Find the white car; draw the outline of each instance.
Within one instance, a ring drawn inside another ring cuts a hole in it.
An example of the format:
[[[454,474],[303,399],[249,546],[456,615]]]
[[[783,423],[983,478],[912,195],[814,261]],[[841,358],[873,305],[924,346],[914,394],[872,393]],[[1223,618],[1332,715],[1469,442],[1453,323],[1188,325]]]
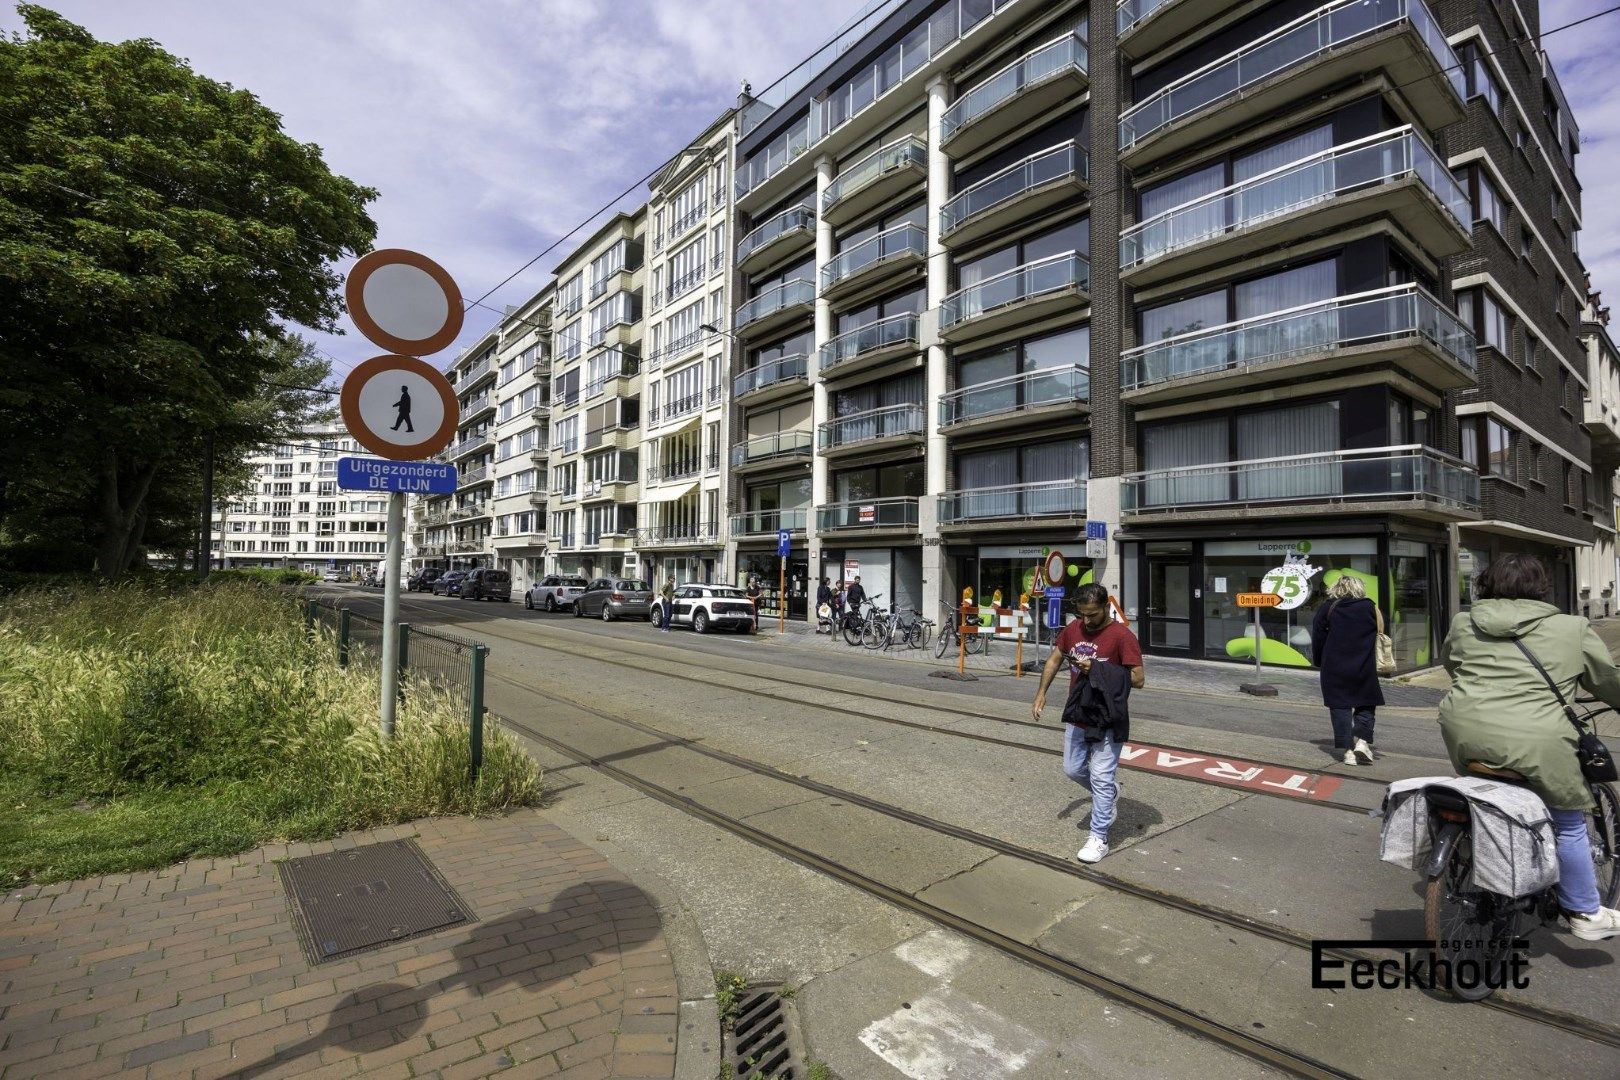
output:
[[[704,584],[689,584],[678,587],[675,592],[670,623],[672,627],[678,625],[689,625],[697,634],[707,633],[709,629],[717,627],[753,633],[757,624],[757,616],[754,604],[743,590],[732,586]]]
[[[329,570],[324,573],[323,578],[324,582],[333,583],[339,583],[345,580],[344,574],[338,570]]]
[[[573,607],[575,600],[585,589],[588,583],[584,577],[567,575],[548,575],[525,592],[524,607],[531,610],[538,608],[551,612]]]

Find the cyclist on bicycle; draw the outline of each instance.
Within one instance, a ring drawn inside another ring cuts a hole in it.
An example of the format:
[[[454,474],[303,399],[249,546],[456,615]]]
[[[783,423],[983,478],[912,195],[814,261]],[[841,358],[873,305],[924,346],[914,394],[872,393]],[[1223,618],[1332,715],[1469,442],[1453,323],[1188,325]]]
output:
[[[1542,562],[1529,554],[1498,557],[1476,581],[1477,598],[1470,611],[1457,615],[1439,652],[1452,681],[1452,688],[1440,705],[1441,731],[1454,768],[1466,775],[1470,762],[1516,773],[1545,801],[1555,825],[1560,875],[1556,895],[1578,939],[1603,940],[1620,934],[1620,911],[1601,906],[1586,820],[1594,802],[1576,756],[1577,732],[1551,688],[1525,652],[1535,655],[1566,701],[1573,701],[1578,685],[1610,705],[1620,707],[1620,674],[1606,647],[1584,618],[1563,614],[1546,601],[1552,588]]]

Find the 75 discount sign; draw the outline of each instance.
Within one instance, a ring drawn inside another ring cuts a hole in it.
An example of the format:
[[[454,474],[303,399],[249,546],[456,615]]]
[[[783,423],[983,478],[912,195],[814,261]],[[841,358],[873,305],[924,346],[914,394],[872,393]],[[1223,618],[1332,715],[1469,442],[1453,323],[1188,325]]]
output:
[[[1261,587],[1264,593],[1277,595],[1280,599],[1275,608],[1282,610],[1292,610],[1304,604],[1309,599],[1311,592],[1310,579],[1320,569],[1301,562],[1288,562],[1264,574]]]

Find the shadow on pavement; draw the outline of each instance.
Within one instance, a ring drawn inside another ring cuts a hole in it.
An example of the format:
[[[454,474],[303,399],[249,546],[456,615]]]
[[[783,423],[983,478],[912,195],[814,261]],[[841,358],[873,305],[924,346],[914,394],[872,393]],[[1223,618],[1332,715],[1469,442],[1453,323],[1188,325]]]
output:
[[[239,1080],[258,1077],[330,1048],[360,1054],[376,1052],[411,1038],[422,1028],[434,997],[462,986],[483,998],[515,987],[539,994],[557,983],[656,936],[657,927],[618,928],[608,910],[590,911],[582,906],[603,907],[599,887],[653,904],[651,900],[633,886],[618,881],[578,883],[557,894],[543,913],[531,907],[516,910],[496,921],[478,924],[451,950],[458,970],[417,987],[385,982],[364,987],[345,996],[329,1014],[324,1029],[228,1075]],[[594,922],[568,931],[582,941],[606,937],[611,943],[553,962],[548,951],[539,949],[527,956],[511,957],[510,947],[556,935],[558,924],[574,921],[588,913]],[[286,1072],[291,1076],[317,1067],[313,1061]]]

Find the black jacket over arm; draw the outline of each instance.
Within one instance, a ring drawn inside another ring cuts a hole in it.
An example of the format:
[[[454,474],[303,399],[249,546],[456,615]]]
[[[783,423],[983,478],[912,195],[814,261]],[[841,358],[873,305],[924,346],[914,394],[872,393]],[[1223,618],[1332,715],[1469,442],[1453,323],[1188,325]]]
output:
[[[1111,732],[1116,744],[1129,740],[1129,723],[1128,700],[1131,688],[1131,668],[1115,663],[1097,661],[1092,663],[1088,675],[1075,684],[1064,710],[1063,721],[1085,728],[1088,741],[1100,741],[1105,728]]]

